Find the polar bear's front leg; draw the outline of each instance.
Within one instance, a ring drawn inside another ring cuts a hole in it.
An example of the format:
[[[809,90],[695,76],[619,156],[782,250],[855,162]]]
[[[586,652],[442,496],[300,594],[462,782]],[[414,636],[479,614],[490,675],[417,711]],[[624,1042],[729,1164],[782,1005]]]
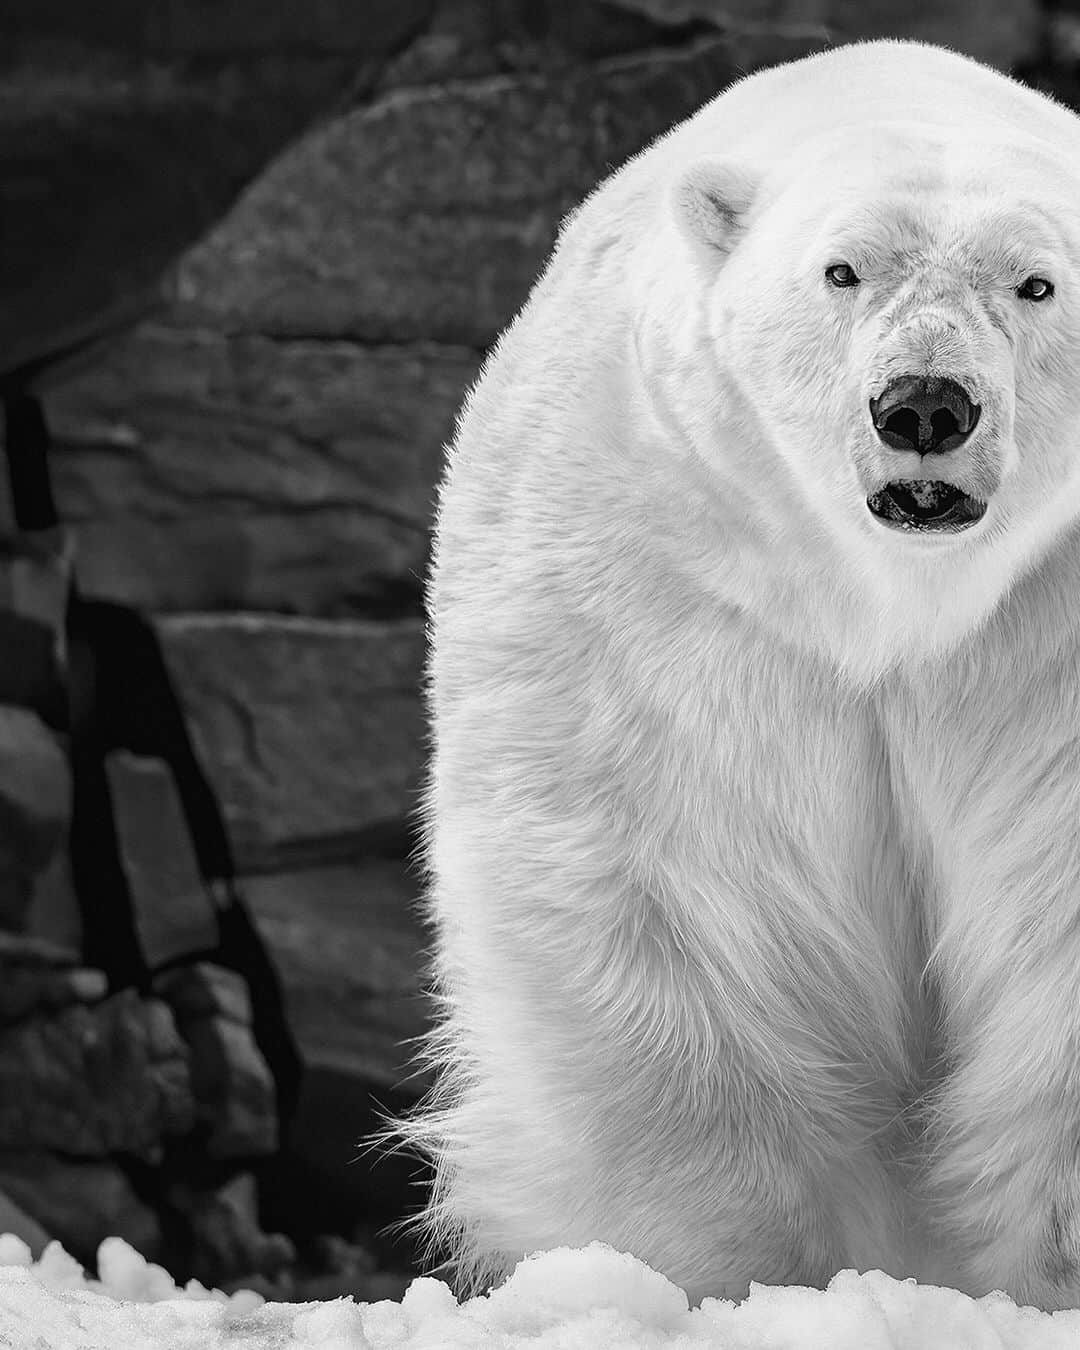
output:
[[[1080,815],[1080,682],[1076,681],[1077,641],[1061,632],[1075,586],[1034,577],[967,651],[893,689],[881,706],[895,777],[910,835],[927,849],[925,984],[932,995],[938,1063],[925,1085],[921,1153],[926,1162],[922,1205],[929,1208],[942,1245],[956,1257],[959,1286],[975,1296],[999,1288],[1015,1299],[1049,1309],[1080,1306],[1080,857],[1076,825]],[[1017,630],[1017,615],[1031,626]]]
[[[1055,925],[1049,924],[1046,942],[1025,950],[1023,935],[1016,933],[1012,949],[998,948],[1005,961],[993,984],[973,978],[955,983],[949,1040],[953,1069],[934,1100],[930,1140],[933,1156],[928,1175],[934,1212],[965,1276],[965,1288],[975,1296],[1001,1288],[1018,1302],[1049,1310],[1080,1306],[1080,949],[1076,929],[1049,937]],[[982,937],[993,947],[1003,934],[987,935]]]

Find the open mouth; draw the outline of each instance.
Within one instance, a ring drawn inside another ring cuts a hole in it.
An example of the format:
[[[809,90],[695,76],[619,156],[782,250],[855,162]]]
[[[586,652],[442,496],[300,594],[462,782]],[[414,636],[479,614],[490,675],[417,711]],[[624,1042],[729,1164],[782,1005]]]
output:
[[[890,528],[927,533],[954,533],[966,529],[982,518],[987,508],[986,502],[971,496],[955,485],[938,480],[905,480],[890,481],[880,490],[867,498],[867,505],[872,514]]]

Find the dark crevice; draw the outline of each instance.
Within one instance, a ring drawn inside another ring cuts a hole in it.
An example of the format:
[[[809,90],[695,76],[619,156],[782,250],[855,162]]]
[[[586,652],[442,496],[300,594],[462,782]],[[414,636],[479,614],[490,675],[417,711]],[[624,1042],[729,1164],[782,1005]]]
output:
[[[257,852],[247,853],[241,844],[237,848],[239,869],[243,875],[256,875],[286,872],[380,859],[409,859],[415,857],[419,844],[419,810],[420,800],[418,792],[413,821],[394,818],[372,823],[349,834],[336,833],[330,836],[309,836],[278,844],[260,845]]]

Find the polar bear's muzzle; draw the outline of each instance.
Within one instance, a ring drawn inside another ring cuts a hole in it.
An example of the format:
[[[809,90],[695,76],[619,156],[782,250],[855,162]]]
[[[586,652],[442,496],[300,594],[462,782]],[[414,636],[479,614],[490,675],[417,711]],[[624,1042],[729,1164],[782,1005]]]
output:
[[[958,381],[937,377],[906,375],[894,378],[878,396],[869,400],[870,416],[879,439],[892,450],[912,452],[912,475],[897,476],[866,499],[870,512],[886,526],[909,531],[954,533],[975,524],[985,513],[988,504],[966,492],[958,483],[924,475],[931,462],[947,463],[940,458],[963,445],[979,423],[981,409]]]

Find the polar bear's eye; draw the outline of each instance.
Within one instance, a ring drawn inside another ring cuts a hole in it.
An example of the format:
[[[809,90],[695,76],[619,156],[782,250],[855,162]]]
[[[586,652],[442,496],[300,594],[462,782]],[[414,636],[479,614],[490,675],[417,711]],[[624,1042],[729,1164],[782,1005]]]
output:
[[[852,287],[858,285],[860,279],[851,266],[844,262],[829,266],[825,271],[825,276],[832,285],[841,288]]]
[[[1045,278],[1033,275],[1029,277],[1018,287],[1016,292],[1019,298],[1036,302],[1046,300],[1054,294],[1054,285]]]

